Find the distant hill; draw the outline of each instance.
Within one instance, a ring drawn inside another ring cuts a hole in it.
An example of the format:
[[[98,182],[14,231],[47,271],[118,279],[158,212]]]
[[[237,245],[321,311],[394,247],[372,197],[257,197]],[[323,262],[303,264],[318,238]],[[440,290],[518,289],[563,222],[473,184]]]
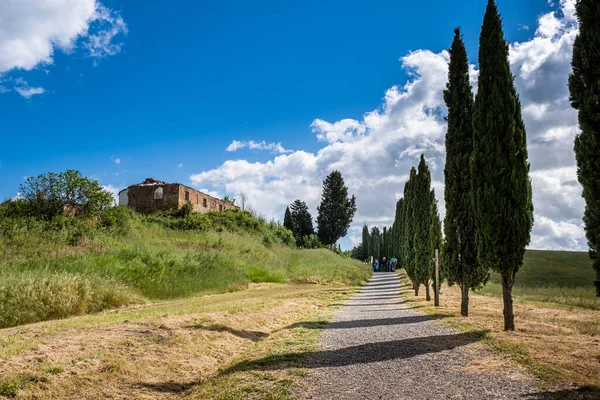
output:
[[[515,287],[545,287],[549,286],[572,287],[591,286],[595,278],[592,263],[587,252],[556,251],[534,250],[527,250],[524,259],[524,264],[517,274]],[[500,277],[497,273],[492,273],[491,282],[501,284]]]

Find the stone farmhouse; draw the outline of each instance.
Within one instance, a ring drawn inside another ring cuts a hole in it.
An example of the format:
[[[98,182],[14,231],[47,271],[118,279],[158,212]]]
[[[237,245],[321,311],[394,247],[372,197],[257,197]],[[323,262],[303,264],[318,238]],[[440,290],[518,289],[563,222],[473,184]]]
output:
[[[194,208],[194,212],[222,211],[227,209],[236,208],[233,204],[211,196],[184,185],[177,183],[167,183],[163,181],[147,178],[144,182],[132,185],[118,193],[119,205],[129,207],[140,213],[150,213],[158,211],[164,211],[182,208],[187,202],[191,202]]]

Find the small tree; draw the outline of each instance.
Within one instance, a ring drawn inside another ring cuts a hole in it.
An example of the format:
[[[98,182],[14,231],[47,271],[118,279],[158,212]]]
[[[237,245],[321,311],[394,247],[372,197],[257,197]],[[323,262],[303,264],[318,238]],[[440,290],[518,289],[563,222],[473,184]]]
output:
[[[345,236],[356,212],[356,201],[355,196],[348,197],[348,188],[345,186],[343,178],[339,171],[334,171],[323,181],[323,191],[321,197],[321,203],[318,208],[318,215],[317,219],[318,235],[321,242],[326,245],[331,246],[337,242],[340,238]]]
[[[85,216],[94,214],[114,204],[114,199],[111,193],[105,190],[95,181],[83,176],[78,170],[68,170],[59,174],[51,172],[34,177],[27,178],[25,183],[21,185],[19,190],[23,200],[28,203],[30,212],[33,216],[49,219],[68,211],[77,215]]]
[[[473,149],[473,132],[472,123],[473,97],[469,77],[469,67],[466,50],[458,27],[450,50],[449,77],[447,88],[444,92],[444,99],[448,109],[446,141],[445,192],[446,213],[444,223],[445,237],[442,266],[450,284],[457,283],[461,290],[461,315],[468,316],[469,296],[469,289],[475,289],[486,283],[489,275],[487,268],[477,262],[477,250],[475,240],[474,214],[472,201],[470,159]]]
[[[594,261],[593,266],[596,272],[596,294],[600,297],[600,260],[598,253],[600,246],[600,102],[600,23],[600,3],[596,0],[579,0],[576,6],[580,29],[579,33],[574,43],[572,63],[573,72],[569,79],[569,85],[572,107],[578,110],[579,125],[581,130],[575,141],[575,152],[578,169],[578,179],[583,187],[583,195],[586,205],[583,221],[584,221],[590,256]]]
[[[303,245],[303,238],[310,235],[314,234],[314,230],[312,221],[312,217],[310,213],[307,204],[298,199],[290,206],[293,225],[294,229],[292,230],[296,239],[297,246],[300,247]]]
[[[512,297],[512,290],[516,274],[522,265],[525,248],[529,242],[533,219],[533,209],[525,127],[522,119],[520,102],[514,84],[509,62],[509,48],[503,33],[501,19],[494,0],[489,0],[481,29],[479,52],[479,64],[480,72],[473,116],[473,149],[471,164],[472,187],[478,257],[479,263],[496,271],[501,275],[504,305],[504,330],[514,330],[514,317]]]
[[[240,192],[238,198],[239,196],[239,205],[241,210],[245,211],[249,211],[250,205],[249,203],[247,194],[244,192]]]
[[[293,232],[294,230],[294,225],[292,215],[288,206],[286,209],[284,217],[284,224],[283,222],[284,227]]]

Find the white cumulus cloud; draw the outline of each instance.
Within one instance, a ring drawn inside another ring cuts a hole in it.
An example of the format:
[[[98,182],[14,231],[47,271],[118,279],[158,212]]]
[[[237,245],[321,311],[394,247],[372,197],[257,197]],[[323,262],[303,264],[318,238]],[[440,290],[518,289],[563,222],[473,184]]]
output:
[[[364,114],[362,119],[343,119],[333,122],[315,119],[311,127],[317,139],[325,144],[316,152],[296,151],[278,155],[265,162],[249,162],[245,160],[228,160],[217,168],[192,175],[189,180],[197,187],[209,187],[231,193],[246,193],[259,213],[282,220],[284,207],[297,198],[306,201],[315,217],[323,178],[335,168],[341,171],[351,193],[357,196],[358,211],[345,246],[358,242],[363,222],[373,225],[392,225],[396,200],[401,196],[411,166],[416,166],[419,155],[423,152],[432,169],[432,181],[442,218],[445,212],[443,201],[443,172],[445,161],[444,137],[446,132],[445,116],[447,112],[442,95],[447,79],[448,52],[435,53],[428,50],[418,50],[401,57],[402,67],[410,79],[403,87],[395,86],[387,90],[380,107]],[[535,223],[530,247],[579,250],[587,248],[581,222],[584,205],[576,175],[573,140],[578,131],[576,112],[570,107],[567,83],[573,42],[578,30],[574,14],[575,0],[562,0],[556,9],[540,17],[532,40],[510,44],[510,61],[523,108],[523,114],[527,129],[535,212]],[[249,143],[233,141],[227,151],[250,147]],[[475,91],[478,70],[471,66],[471,79]],[[448,44],[453,35],[449,31]]]
[[[247,141],[241,141],[233,140],[232,142],[226,149],[227,152],[235,152],[241,149],[246,148],[254,150],[268,150],[274,153],[291,153],[291,150],[287,150],[279,143],[268,143],[265,141],[258,142],[253,140]]]
[[[97,60],[121,52],[122,44],[117,38],[127,33],[127,27],[122,17],[116,12],[106,7],[98,0],[1,0],[0,5],[0,74],[6,74],[12,71],[28,71],[40,66],[53,64],[55,51],[59,50],[68,54],[79,48],[84,49],[87,55]],[[38,87],[21,87],[17,85],[12,88],[24,97],[29,98],[34,95],[43,93],[45,89]],[[6,92],[11,90],[5,87],[1,92]]]

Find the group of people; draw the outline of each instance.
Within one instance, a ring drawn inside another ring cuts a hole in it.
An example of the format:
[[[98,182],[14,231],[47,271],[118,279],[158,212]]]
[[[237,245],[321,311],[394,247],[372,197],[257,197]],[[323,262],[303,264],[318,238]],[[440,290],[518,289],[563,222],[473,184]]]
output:
[[[398,260],[394,257],[390,258],[389,263],[384,256],[383,258],[380,262],[376,257],[372,262],[372,264],[375,272],[394,272],[396,269],[398,265]]]

